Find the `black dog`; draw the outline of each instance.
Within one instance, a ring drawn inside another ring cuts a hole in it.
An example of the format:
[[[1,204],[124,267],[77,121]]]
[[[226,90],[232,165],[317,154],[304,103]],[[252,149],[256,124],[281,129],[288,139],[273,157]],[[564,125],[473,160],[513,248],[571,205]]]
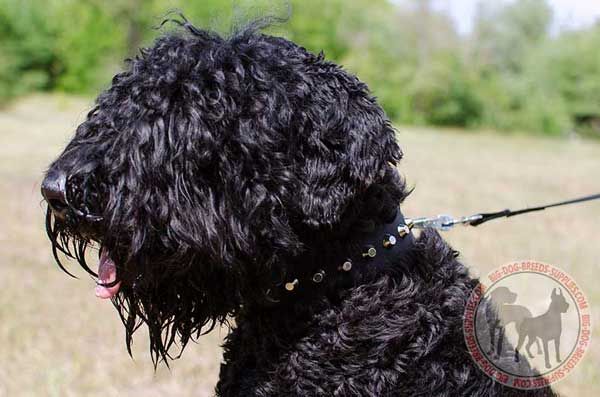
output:
[[[233,317],[216,394],[224,396],[321,395],[353,396],[426,395],[554,395],[549,388],[524,392],[504,387],[480,371],[468,354],[463,337],[462,320],[465,303],[476,282],[455,258],[455,252],[433,231],[424,231],[417,239],[397,208],[408,193],[395,167],[402,157],[392,126],[364,83],[336,65],[284,39],[260,34],[258,23],[226,38],[183,22],[186,32],[167,34],[133,60],[126,71],[115,76],[111,87],[98,97],[96,105],[59,158],[49,168],[41,190],[48,203],[47,228],[54,249],[77,259],[88,272],[99,278],[97,296],[112,299],[125,325],[127,347],[141,322],[148,326],[153,360],[168,360],[173,343],[183,347],[191,340]],[[98,275],[87,265],[84,254],[92,243],[101,247]]]

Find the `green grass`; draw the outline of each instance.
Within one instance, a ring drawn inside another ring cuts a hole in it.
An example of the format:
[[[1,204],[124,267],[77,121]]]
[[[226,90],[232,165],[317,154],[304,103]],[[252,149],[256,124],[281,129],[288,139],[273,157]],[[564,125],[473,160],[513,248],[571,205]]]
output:
[[[87,100],[65,97],[35,96],[22,101],[0,113],[0,281],[0,396],[209,396],[216,380],[221,354],[219,345],[223,330],[201,338],[198,344],[189,346],[182,359],[173,363],[170,371],[162,366],[155,374],[147,352],[147,343],[141,332],[134,348],[134,361],[127,356],[123,340],[123,329],[111,305],[94,297],[92,281],[74,267],[81,280],[71,280],[54,266],[43,228],[44,211],[39,194],[39,185],[45,167],[64,145],[91,105]],[[405,153],[400,169],[415,190],[404,205],[404,214],[416,216],[450,213],[456,215],[543,203],[599,191],[600,145],[596,142],[482,134],[400,127],[399,140]],[[600,288],[597,281],[600,270],[600,203],[590,203],[490,223],[475,229],[459,228],[444,235],[461,253],[474,274],[485,274],[494,267],[518,259],[536,259],[561,266],[573,275],[588,295],[596,325],[600,322]],[[592,395],[600,393],[600,381],[595,363],[600,360],[600,340],[594,340],[583,361],[574,373],[556,387],[567,395]]]

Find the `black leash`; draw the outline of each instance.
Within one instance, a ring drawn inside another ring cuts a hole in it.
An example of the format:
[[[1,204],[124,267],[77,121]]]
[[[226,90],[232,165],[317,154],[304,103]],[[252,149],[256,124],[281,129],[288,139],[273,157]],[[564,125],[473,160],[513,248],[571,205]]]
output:
[[[516,210],[507,209],[495,212],[487,213],[480,213],[473,215],[459,218],[455,218],[449,215],[440,215],[436,217],[428,218],[417,218],[412,220],[415,228],[423,228],[430,227],[442,230],[448,230],[457,224],[461,224],[471,226],[477,226],[494,219],[506,217],[511,217],[527,213],[545,210],[550,208],[585,202],[600,199],[600,193],[559,202],[540,206],[532,207]]]

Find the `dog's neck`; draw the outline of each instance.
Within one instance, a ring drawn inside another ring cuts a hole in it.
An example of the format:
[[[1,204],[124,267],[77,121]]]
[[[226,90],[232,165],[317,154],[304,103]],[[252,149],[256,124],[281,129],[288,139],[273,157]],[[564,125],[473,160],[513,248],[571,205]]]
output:
[[[292,267],[298,271],[293,274],[287,274],[284,282],[275,285],[267,292],[273,303],[302,300],[308,297],[315,297],[323,294],[337,296],[340,292],[377,278],[384,274],[407,274],[417,272],[411,266],[411,257],[414,253],[415,241],[412,231],[412,220],[406,220],[398,207],[391,217],[383,220],[374,220],[364,221],[348,230],[342,238],[331,240],[325,238],[325,243],[315,244],[311,250],[301,257],[293,259],[296,264]]]

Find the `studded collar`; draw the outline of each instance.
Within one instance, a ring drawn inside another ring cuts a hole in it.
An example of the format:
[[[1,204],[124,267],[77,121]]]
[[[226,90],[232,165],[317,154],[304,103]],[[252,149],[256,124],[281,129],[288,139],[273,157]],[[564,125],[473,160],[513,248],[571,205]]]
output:
[[[355,233],[356,241],[351,252],[334,259],[330,265],[315,269],[313,273],[288,279],[284,284],[279,286],[282,291],[279,295],[295,295],[304,291],[319,289],[326,286],[331,287],[336,290],[359,284],[370,275],[391,272],[396,273],[401,272],[406,273],[411,271],[409,257],[414,248],[415,239],[412,230],[414,222],[410,219],[405,219],[399,208],[392,221],[374,226],[372,230]]]

